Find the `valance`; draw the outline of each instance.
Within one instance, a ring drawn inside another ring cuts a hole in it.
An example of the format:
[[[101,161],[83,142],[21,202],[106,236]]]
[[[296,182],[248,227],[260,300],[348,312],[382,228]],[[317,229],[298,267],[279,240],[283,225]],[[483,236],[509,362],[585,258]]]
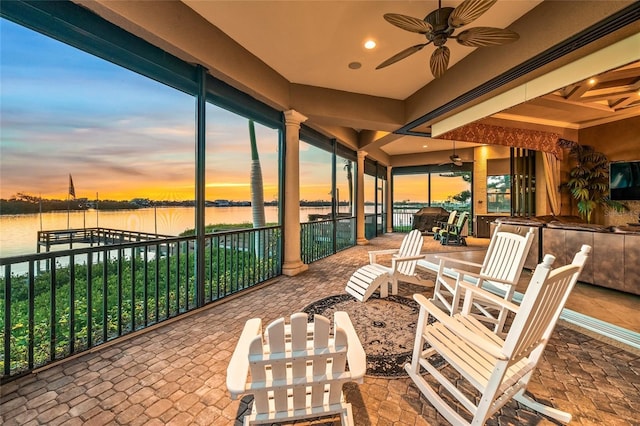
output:
[[[438,138],[442,139],[499,145],[517,148],[522,148],[551,153],[555,155],[558,159],[562,159],[562,150],[557,143],[561,135],[556,133],[498,126],[479,123],[470,123],[439,136]]]

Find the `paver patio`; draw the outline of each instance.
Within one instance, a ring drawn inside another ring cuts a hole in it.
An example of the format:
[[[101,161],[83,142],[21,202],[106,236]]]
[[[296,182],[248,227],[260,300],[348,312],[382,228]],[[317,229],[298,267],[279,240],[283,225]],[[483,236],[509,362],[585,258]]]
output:
[[[244,413],[250,408],[249,397],[233,402],[225,386],[227,365],[245,321],[253,317],[261,317],[265,323],[300,310],[311,302],[330,295],[343,293],[346,280],[355,269],[367,262],[367,250],[398,247],[403,234],[389,234],[372,240],[372,245],[352,248],[312,264],[307,272],[295,277],[280,277],[256,289],[160,326],[154,329],[105,346],[37,373],[18,379],[3,386],[1,402],[2,422],[6,425],[92,425],[115,424],[138,425],[227,425],[240,424]],[[640,425],[640,357],[636,350],[608,343],[579,332],[561,321],[528,388],[533,395],[573,414],[575,425]],[[355,425],[438,425],[447,423],[422,396],[409,378],[393,379],[366,377],[362,385],[351,384],[345,387],[346,398],[353,404]],[[511,402],[487,424],[497,425],[556,424]],[[480,250],[486,246],[486,241],[470,239],[470,250]],[[333,424],[332,419],[323,419],[304,424]],[[408,287],[400,283],[400,293],[410,297]],[[427,240],[430,249],[448,250]]]

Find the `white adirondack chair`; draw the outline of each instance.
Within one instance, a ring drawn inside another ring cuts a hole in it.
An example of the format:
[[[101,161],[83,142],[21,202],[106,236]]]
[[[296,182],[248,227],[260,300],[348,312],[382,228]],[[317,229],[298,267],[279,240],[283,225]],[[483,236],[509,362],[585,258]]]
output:
[[[534,238],[535,229],[531,227],[526,235],[520,235],[501,231],[500,224],[495,230],[482,264],[442,256],[438,256],[439,264],[432,300],[439,302],[452,316],[459,311],[463,294],[463,287],[459,284],[463,281],[474,282],[480,287],[490,286],[504,294],[504,299],[510,301],[513,295]],[[475,304],[475,315],[484,322],[494,325],[494,332],[502,334],[508,311],[502,308],[496,309],[496,305],[488,303],[487,305]],[[477,272],[471,272],[462,268],[475,267]],[[446,270],[453,273],[456,278],[445,275]],[[454,263],[461,267],[450,267]]]
[[[342,390],[343,383],[352,381],[361,383],[366,370],[366,355],[350,320],[346,312],[335,312],[333,336],[330,333],[330,320],[315,314],[313,322],[309,323],[307,313],[294,313],[287,325],[283,317],[268,325],[263,335],[261,319],[255,318],[247,321],[227,369],[227,386],[234,400],[243,394],[254,394],[253,412],[244,418],[244,425],[271,423],[340,414],[343,425],[354,425],[351,404],[345,402]],[[251,380],[247,377],[250,370]]]
[[[416,262],[425,256],[420,254],[423,243],[423,236],[419,230],[414,229],[405,236],[399,249],[393,249],[369,251],[370,264],[359,268],[350,278],[345,289],[350,294],[360,301],[364,302],[374,293],[376,289],[380,288],[380,297],[388,297],[388,286],[390,283],[394,296],[398,291],[398,281],[408,282],[428,286],[434,285],[431,281],[422,280],[416,273]],[[378,256],[392,255],[390,267],[378,263]]]
[[[417,327],[412,361],[404,367],[421,392],[448,421],[455,425],[482,425],[496,412],[513,398],[536,411],[566,424],[572,419],[570,414],[537,402],[524,394],[530,379],[539,361],[571,290],[575,284],[592,247],[584,245],[571,264],[551,271],[551,265],[556,258],[548,254],[535,271],[520,306],[516,305],[482,289],[464,282],[460,284],[466,291],[463,310],[451,317],[419,293],[413,297],[421,306]],[[492,332],[469,313],[474,299],[484,299],[503,306],[516,314],[513,323],[504,341]],[[443,388],[468,411],[473,420],[468,421],[438,393]],[[434,367],[428,360],[438,353],[447,362],[439,368]],[[421,372],[421,367],[443,386],[431,387]],[[449,380],[440,370],[447,368],[446,376],[461,377],[465,380]],[[428,314],[435,317],[437,321],[427,326]],[[470,383],[477,392],[471,392],[464,382]],[[431,345],[425,351],[425,343]]]

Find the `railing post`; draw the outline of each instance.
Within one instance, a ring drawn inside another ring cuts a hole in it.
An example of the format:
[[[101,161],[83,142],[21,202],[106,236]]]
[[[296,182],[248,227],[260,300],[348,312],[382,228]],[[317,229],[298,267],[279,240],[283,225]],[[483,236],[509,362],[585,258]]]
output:
[[[5,283],[4,296],[5,300],[4,325],[4,376],[10,376],[11,358],[11,332],[12,328],[11,325],[11,268],[9,264],[5,268]]]

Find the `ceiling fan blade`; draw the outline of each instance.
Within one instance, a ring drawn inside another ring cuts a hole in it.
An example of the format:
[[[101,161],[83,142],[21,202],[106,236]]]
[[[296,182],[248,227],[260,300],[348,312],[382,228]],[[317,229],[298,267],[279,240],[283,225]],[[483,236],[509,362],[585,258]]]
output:
[[[441,77],[447,69],[450,56],[450,50],[445,46],[439,46],[433,53],[430,59],[430,65],[431,71],[434,77],[437,78]]]
[[[384,19],[390,23],[404,30],[418,33],[425,34],[432,31],[432,26],[428,23],[421,19],[420,19],[405,15],[392,13],[384,14]]]
[[[519,39],[519,34],[511,30],[488,27],[475,27],[463,31],[456,36],[457,42],[465,46],[474,47],[483,47],[507,44],[515,41]]]
[[[472,22],[484,13],[495,4],[497,0],[465,0],[457,7],[456,7],[449,17],[448,22],[449,27],[454,28],[459,28]]]
[[[405,49],[391,57],[386,60],[377,66],[376,69],[380,69],[390,65],[415,53],[419,51],[428,44],[431,42],[415,45]]]

